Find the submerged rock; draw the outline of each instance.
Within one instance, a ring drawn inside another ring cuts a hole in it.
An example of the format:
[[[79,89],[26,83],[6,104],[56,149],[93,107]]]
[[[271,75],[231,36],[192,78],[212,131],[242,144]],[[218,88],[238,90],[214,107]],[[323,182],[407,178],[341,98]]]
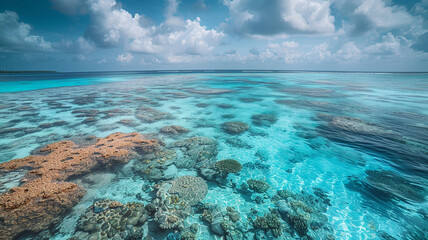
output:
[[[246,123],[242,122],[235,121],[231,122],[226,122],[222,124],[222,128],[226,133],[233,134],[240,134],[248,130],[249,128],[249,127]]]
[[[103,138],[97,139],[95,144],[80,147],[71,141],[63,141],[47,145],[39,151],[42,155],[33,155],[20,159],[16,159],[0,164],[0,171],[8,172],[20,169],[32,169],[27,173],[21,186],[15,187],[0,196],[0,236],[11,239],[25,232],[39,232],[59,223],[64,216],[83,197],[85,190],[80,186],[71,182],[66,182],[69,178],[89,173],[94,169],[105,168],[116,164],[128,162],[129,158],[140,152],[154,151],[158,143],[155,139],[146,139],[143,135],[136,133],[127,134],[121,133],[115,133]]]

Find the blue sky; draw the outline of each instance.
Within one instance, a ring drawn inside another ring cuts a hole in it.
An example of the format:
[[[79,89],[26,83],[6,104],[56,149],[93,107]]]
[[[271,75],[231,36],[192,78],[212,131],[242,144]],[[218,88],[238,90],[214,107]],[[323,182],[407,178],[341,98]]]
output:
[[[428,0],[218,0],[122,0],[0,0],[0,69],[15,70],[35,70],[80,71],[175,69],[270,69],[295,70],[400,71],[428,71]]]

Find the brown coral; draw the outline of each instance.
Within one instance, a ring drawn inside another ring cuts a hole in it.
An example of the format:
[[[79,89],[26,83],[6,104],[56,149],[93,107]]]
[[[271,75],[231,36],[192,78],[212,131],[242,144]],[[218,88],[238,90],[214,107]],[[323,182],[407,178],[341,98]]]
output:
[[[10,171],[31,168],[22,181],[23,185],[11,189],[0,197],[0,239],[12,239],[25,231],[38,232],[47,228],[52,224],[58,223],[69,209],[79,202],[84,194],[84,189],[76,184],[64,181],[73,176],[84,174],[99,166],[107,167],[119,163],[126,163],[135,152],[151,152],[158,149],[158,140],[146,140],[143,135],[136,133],[125,134],[121,133],[115,133],[103,138],[99,138],[94,145],[80,147],[71,141],[63,141],[50,144],[40,150],[43,155],[33,155],[20,159],[16,159],[0,164],[0,171]]]

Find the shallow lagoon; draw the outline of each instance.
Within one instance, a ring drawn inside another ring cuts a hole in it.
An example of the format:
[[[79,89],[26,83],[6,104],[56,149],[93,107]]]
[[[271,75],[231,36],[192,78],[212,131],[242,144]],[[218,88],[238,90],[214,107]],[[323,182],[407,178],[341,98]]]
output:
[[[149,153],[138,151],[127,163],[115,164],[106,168],[102,164],[81,174],[73,175],[60,181],[72,182],[84,188],[85,192],[69,211],[58,213],[57,224],[38,234],[28,231],[22,231],[13,237],[29,239],[98,239],[103,231],[113,239],[149,235],[156,239],[222,239],[289,239],[301,237],[311,239],[426,239],[428,215],[427,198],[428,174],[428,74],[317,73],[303,72],[235,72],[161,72],[87,73],[20,75],[12,74],[0,76],[0,137],[1,163],[39,153],[41,146],[70,139],[81,146],[91,146],[93,138],[87,136],[105,137],[116,132],[139,132],[147,138],[159,140],[159,146]],[[118,219],[125,219],[119,209],[129,209],[141,219],[134,223],[127,218],[125,230],[113,232],[114,225],[89,227],[92,218],[111,213]],[[2,170],[0,181],[0,194],[8,194],[11,188],[24,184],[28,168],[17,170]],[[165,182],[175,185],[182,176],[194,176],[195,186],[207,186],[207,192],[197,188],[188,199],[182,193],[169,191]],[[183,213],[170,230],[162,216],[171,212],[159,210],[181,202],[185,200]],[[232,158],[240,163],[240,169],[230,173],[220,170],[217,161]],[[159,203],[161,191],[168,199],[178,195],[178,203]],[[109,207],[112,200],[126,205],[117,208]],[[189,203],[193,198],[202,202]],[[6,209],[0,209],[0,214],[6,214]],[[146,206],[140,208],[132,202]]]

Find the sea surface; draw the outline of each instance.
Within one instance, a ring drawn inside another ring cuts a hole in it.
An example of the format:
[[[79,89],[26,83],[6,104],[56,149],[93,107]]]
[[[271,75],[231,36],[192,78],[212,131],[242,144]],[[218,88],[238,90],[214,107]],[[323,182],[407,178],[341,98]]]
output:
[[[41,73],[33,74],[0,74],[0,163],[33,155],[43,146],[64,140],[71,140],[79,144],[79,140],[93,136],[101,138],[117,132],[128,133],[137,132],[161,142],[161,151],[174,151],[174,160],[164,167],[144,165],[149,156],[140,155],[114,167],[94,169],[90,172],[64,180],[85,187],[85,195],[54,224],[38,231],[25,231],[15,236],[19,239],[84,239],[107,239],[102,221],[97,223],[102,227],[87,229],[89,222],[78,221],[84,216],[103,214],[95,203],[107,199],[125,204],[133,202],[147,205],[159,196],[164,182],[173,182],[183,176],[192,176],[207,185],[207,192],[200,202],[189,204],[188,215],[179,215],[180,226],[165,229],[159,226],[166,219],[161,219],[159,210],[145,211],[146,218],[132,228],[140,232],[135,239],[150,236],[154,239],[414,239],[428,239],[428,74],[420,73],[285,72],[265,71],[218,71],[148,72]],[[0,196],[25,183],[28,169],[7,172],[0,169]],[[220,174],[216,162],[231,158],[236,170]],[[121,235],[107,232],[110,239],[125,239],[135,233],[127,232]],[[164,126],[181,126],[182,132]],[[147,172],[147,168],[156,168],[156,174]],[[207,157],[202,160],[198,158],[201,154]],[[194,159],[192,151],[199,153]]]

